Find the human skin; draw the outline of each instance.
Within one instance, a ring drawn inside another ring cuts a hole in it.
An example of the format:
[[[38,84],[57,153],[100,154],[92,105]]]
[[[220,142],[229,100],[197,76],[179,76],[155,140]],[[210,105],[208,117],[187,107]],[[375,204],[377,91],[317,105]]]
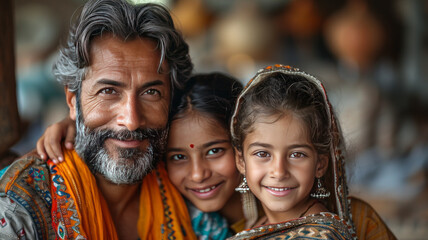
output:
[[[82,82],[81,95],[81,108],[85,125],[91,129],[110,129],[115,131],[126,129],[131,131],[140,128],[166,128],[167,120],[170,99],[170,84],[169,75],[157,72],[161,54],[156,50],[156,44],[149,39],[137,38],[125,42],[110,35],[104,35],[93,40],[90,53],[91,64],[85,78]],[[138,239],[136,224],[139,212],[139,184],[128,185],[124,184],[120,185],[113,184],[96,173],[97,184],[107,203],[118,234],[119,239]],[[145,152],[148,145],[148,141],[106,139],[105,147],[112,160],[116,160],[115,148],[139,148]],[[70,109],[69,116],[72,120],[76,121],[76,96],[74,92],[69,92],[66,87],[66,100]],[[166,63],[161,68],[167,69]]]
[[[170,125],[167,149],[165,158],[169,177],[181,194],[189,200],[199,209],[204,212],[212,212],[217,211],[223,216],[232,224],[242,219],[243,215],[240,194],[234,190],[238,185],[240,181],[240,174],[236,168],[235,161],[235,157],[228,132],[223,126],[214,119],[208,116],[203,115],[195,111],[189,112],[183,117],[173,120]],[[49,127],[39,141],[40,145],[40,149],[61,149],[61,140],[65,135],[69,140],[72,149],[75,133],[74,123],[67,118]],[[191,189],[205,189],[214,186],[218,186],[215,191],[210,191],[204,194],[199,194]]]
[[[210,212],[219,211],[231,224],[243,218],[239,194],[234,190],[238,185],[240,181],[240,174],[236,168],[233,148],[231,144],[229,135],[226,129],[214,119],[199,113],[195,110],[189,112],[183,117],[173,120],[170,127],[166,156],[167,168],[169,177],[178,190],[199,209],[204,212]]]
[[[322,177],[327,169],[328,161],[326,157],[320,157],[310,140],[306,126],[296,117],[291,114],[284,114],[284,116],[260,116],[256,122],[251,127],[253,131],[247,134],[243,142],[243,153],[237,155],[237,165],[240,172],[245,175],[250,189],[261,202],[269,223],[275,223],[297,218],[303,213],[307,214],[317,213],[328,210],[320,203],[316,203],[312,208],[311,206],[314,200],[310,198],[310,193],[314,184],[315,178]],[[310,207],[306,213],[304,212]]]

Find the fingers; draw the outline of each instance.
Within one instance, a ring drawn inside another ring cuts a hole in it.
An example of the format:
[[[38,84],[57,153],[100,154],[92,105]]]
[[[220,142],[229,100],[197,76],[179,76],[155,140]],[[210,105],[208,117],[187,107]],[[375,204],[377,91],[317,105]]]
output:
[[[56,164],[63,161],[63,154],[61,145],[61,141],[63,137],[62,133],[61,135],[61,130],[58,126],[54,125],[53,125],[45,141],[45,147],[48,154],[54,163]]]
[[[62,151],[59,152],[59,154],[53,150],[52,146],[48,143],[49,139],[50,138],[45,136],[47,132],[45,132],[43,136],[37,141],[37,152],[42,159],[45,160],[51,159],[57,165],[59,156],[62,156]]]
[[[44,134],[42,137],[41,136],[37,142],[36,146],[37,152],[41,159],[46,160],[47,160],[47,155],[44,145]]]
[[[46,130],[46,134],[45,147],[49,156],[51,157],[52,161],[56,164],[63,161],[63,154],[62,149],[61,142],[64,136],[64,132],[63,127],[59,124],[55,124],[51,126]]]
[[[56,123],[48,127],[40,139],[38,140],[37,145],[37,151],[39,154],[41,158],[45,160],[50,159],[56,164],[62,161],[63,161],[63,155],[61,147],[61,141],[63,137],[63,132],[62,128],[60,124]]]
[[[74,147],[74,141],[76,134],[76,130],[74,124],[70,124],[72,125],[68,125],[67,130],[65,134],[66,134],[65,141],[65,147],[70,150],[72,150]]]
[[[54,164],[64,161],[63,153],[62,148],[62,140],[64,140],[65,147],[70,150],[74,148],[74,140],[76,133],[75,122],[69,118],[66,118],[61,121],[50,126],[46,129],[44,133],[37,142],[37,152],[43,160],[51,159]]]

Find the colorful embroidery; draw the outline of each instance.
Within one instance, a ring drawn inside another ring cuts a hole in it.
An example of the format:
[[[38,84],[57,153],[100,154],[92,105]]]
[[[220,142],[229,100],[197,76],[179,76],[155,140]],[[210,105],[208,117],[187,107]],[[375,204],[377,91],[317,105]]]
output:
[[[37,193],[47,202],[48,206],[51,206],[52,202],[52,200],[50,192],[50,188],[47,181],[48,177],[46,177],[46,169],[42,169],[34,167],[29,168],[29,176],[27,179],[27,183],[34,185],[34,188]]]
[[[6,218],[2,218],[1,217],[0,222],[1,227],[5,227],[7,224],[6,220],[4,219]]]
[[[25,239],[25,231],[23,227],[22,229],[20,229],[17,233],[18,238],[21,239]]]
[[[330,213],[319,213],[321,214],[316,214],[294,220],[276,224],[265,225],[260,227],[254,228],[250,230],[239,233],[230,239],[292,239],[296,238],[324,239],[351,239],[353,238],[349,231],[349,227],[346,222],[341,219],[338,215]]]
[[[43,169],[30,168],[29,173],[29,174],[32,178],[33,179],[36,181],[44,181],[46,180],[44,171],[43,170]]]
[[[52,227],[51,222],[51,216],[50,211],[51,203],[49,171],[45,162],[34,157],[29,157],[24,159],[19,159],[14,162],[3,175],[3,179],[10,179],[9,181],[5,181],[0,184],[0,190],[6,193],[11,202],[11,203],[15,202],[24,208],[31,217],[36,229],[37,239],[51,239],[55,238],[55,232]],[[22,229],[16,233],[18,234],[22,233],[24,238],[25,233],[23,229]]]
[[[49,165],[51,174],[52,184],[51,183],[52,192],[55,192],[53,199],[52,212],[53,221],[53,225],[56,229],[57,234],[61,239],[65,239],[78,237],[82,237],[80,234],[80,225],[81,223],[79,218],[74,200],[68,192],[69,190],[65,184],[63,178],[57,174],[56,165],[49,161]]]
[[[58,226],[57,233],[58,236],[62,239],[64,239],[66,231],[62,223],[61,222]]]
[[[175,232],[173,229],[173,220],[171,217],[171,213],[170,208],[167,202],[167,199],[165,195],[165,191],[166,191],[159,173],[156,169],[156,175],[158,179],[162,202],[164,206],[164,215],[166,219],[167,226],[166,226],[168,230],[166,231],[168,234],[167,239],[174,240],[177,238],[174,236]],[[162,223],[162,230],[161,228],[162,233],[165,233],[165,227]]]

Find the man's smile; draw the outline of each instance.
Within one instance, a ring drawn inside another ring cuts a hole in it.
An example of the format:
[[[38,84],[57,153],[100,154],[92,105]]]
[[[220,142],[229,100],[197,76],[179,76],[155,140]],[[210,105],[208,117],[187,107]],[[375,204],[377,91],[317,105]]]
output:
[[[111,138],[106,140],[106,141],[110,141],[109,140],[115,145],[121,148],[137,148],[141,147],[144,143],[148,141],[147,139],[139,140],[120,140]]]

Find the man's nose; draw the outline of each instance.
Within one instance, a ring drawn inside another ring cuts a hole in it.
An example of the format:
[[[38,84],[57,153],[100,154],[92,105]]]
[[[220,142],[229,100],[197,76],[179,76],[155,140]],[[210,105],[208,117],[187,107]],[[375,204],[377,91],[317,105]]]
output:
[[[144,120],[142,112],[142,109],[140,108],[140,104],[137,99],[137,97],[130,95],[132,96],[128,96],[123,100],[123,104],[121,104],[119,111],[119,116],[118,114],[117,121],[118,125],[126,127],[127,129],[131,131],[135,130],[139,128],[144,124]]]

